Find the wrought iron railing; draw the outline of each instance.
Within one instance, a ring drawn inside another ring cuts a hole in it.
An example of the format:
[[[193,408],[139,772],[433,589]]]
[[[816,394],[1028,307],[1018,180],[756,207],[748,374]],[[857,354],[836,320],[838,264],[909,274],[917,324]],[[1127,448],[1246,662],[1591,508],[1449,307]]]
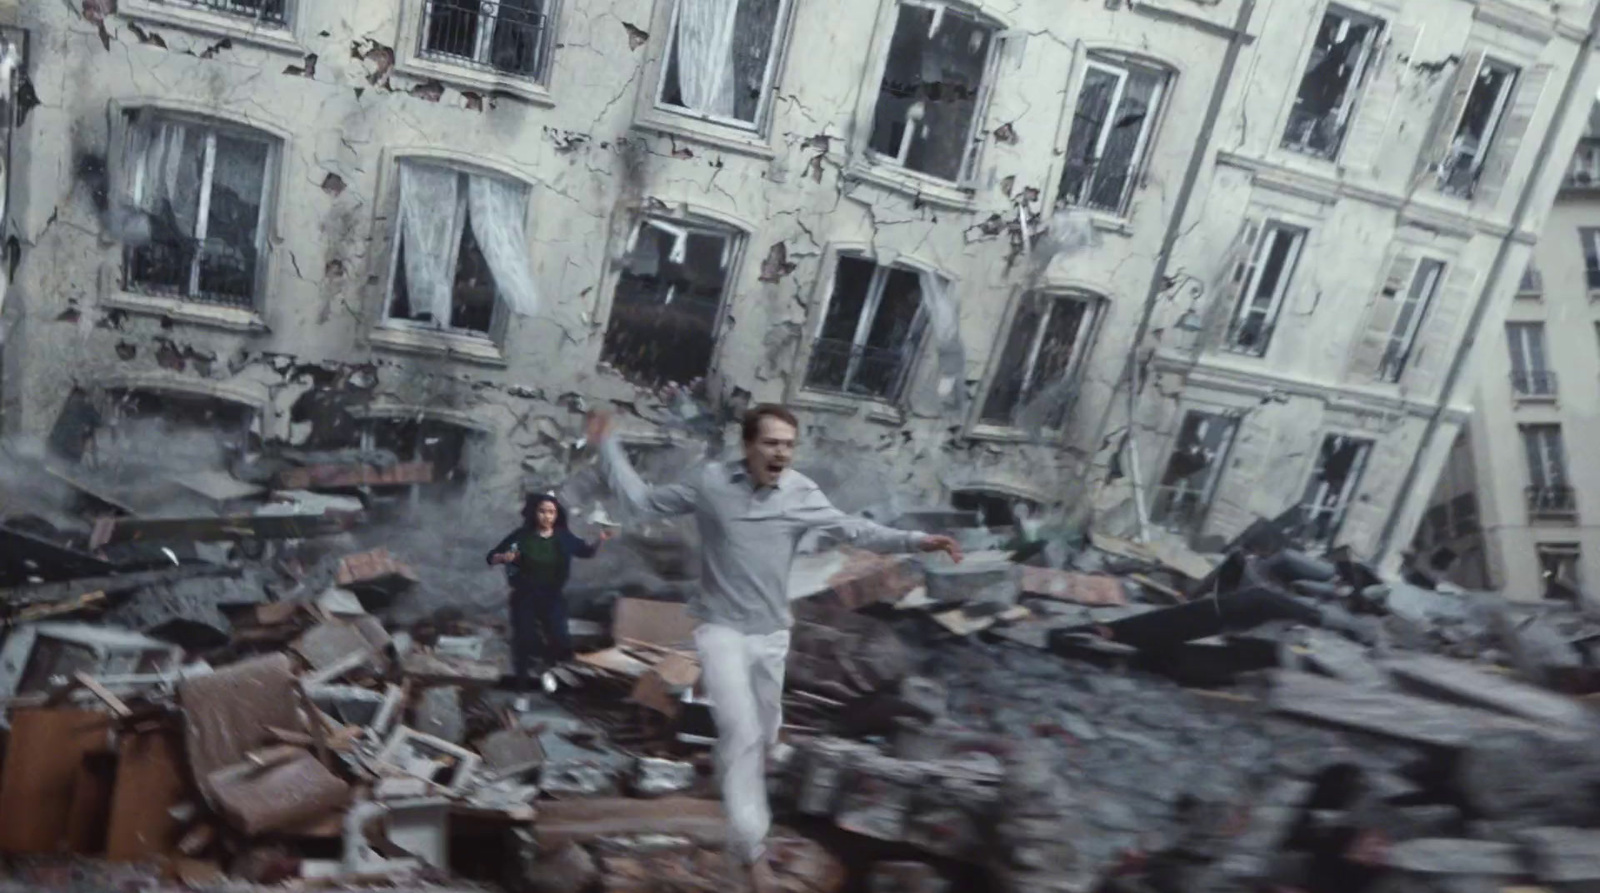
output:
[[[288,17],[288,0],[162,0],[172,5],[190,6],[276,25],[286,25]]]
[[[230,307],[253,308],[256,287],[257,257],[254,248],[239,248],[218,240],[164,239],[126,248],[125,256],[125,287],[132,291],[178,297],[191,301]],[[198,287],[194,288],[195,265],[198,260]]]
[[[508,74],[537,78],[542,76],[546,59],[548,16],[542,11],[490,0],[424,0],[425,20],[422,41],[422,55]]]
[[[1511,382],[1516,395],[1526,397],[1554,397],[1558,394],[1557,375],[1554,371],[1512,371]]]
[[[818,390],[890,399],[897,396],[907,350],[858,346],[846,341],[818,339],[813,346],[806,376],[806,387]]]
[[[1576,514],[1577,510],[1574,488],[1564,485],[1534,485],[1526,488],[1526,493],[1529,513],[1536,516],[1551,517],[1569,517]]]
[[[1129,179],[1132,172],[1129,166],[1120,159],[1108,163],[1106,158],[1094,162],[1082,163],[1069,163],[1062,174],[1060,200],[1061,204],[1121,214],[1124,206]]]

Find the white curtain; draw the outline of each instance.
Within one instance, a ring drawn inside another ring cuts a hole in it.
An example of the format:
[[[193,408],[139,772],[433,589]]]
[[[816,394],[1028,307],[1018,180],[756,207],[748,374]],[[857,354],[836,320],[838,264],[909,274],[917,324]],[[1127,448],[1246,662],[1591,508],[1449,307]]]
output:
[[[186,235],[194,235],[206,137],[203,132],[193,132],[184,124],[160,121],[151,123],[133,123],[128,127],[124,144],[122,196],[127,203],[148,215],[162,216],[169,202],[179,230]]]
[[[412,314],[430,313],[434,324],[443,328],[450,325],[454,274],[449,262],[461,238],[457,173],[447,169],[426,165],[404,163],[400,165],[400,205],[407,291]]]
[[[927,317],[936,347],[938,371],[938,394],[946,409],[957,410],[963,407],[966,395],[964,386],[965,374],[965,355],[960,330],[960,300],[939,276],[924,273],[921,277],[922,308]]]
[[[529,247],[525,231],[524,220],[527,203],[527,189],[520,184],[495,178],[471,176],[469,180],[469,213],[470,225],[495,281],[497,292],[513,313],[532,316],[538,309],[537,293],[529,261]]]
[[[732,117],[734,111],[734,74],[732,58],[734,26],[739,0],[679,0],[677,54],[680,89],[686,106],[706,113]]]

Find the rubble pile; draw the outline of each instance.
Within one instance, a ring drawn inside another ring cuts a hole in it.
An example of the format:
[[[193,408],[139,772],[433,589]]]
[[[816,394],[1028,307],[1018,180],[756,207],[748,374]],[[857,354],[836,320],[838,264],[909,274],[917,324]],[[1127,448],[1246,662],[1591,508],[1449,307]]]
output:
[[[790,582],[796,620],[785,694],[785,740],[768,767],[778,821],[771,852],[784,891],[1345,891],[1580,889],[1600,883],[1600,746],[1587,696],[1600,690],[1596,626],[1578,606],[1518,608],[1483,594],[1448,591],[1420,574],[1386,581],[1347,554],[1310,558],[1264,523],[1226,547],[1220,560],[1100,536],[1088,542],[1021,543],[997,531],[965,530],[963,541],[1008,548],[972,553],[963,563],[835,550],[801,557]],[[649,592],[614,598],[602,620],[573,620],[578,656],[556,670],[557,694],[522,698],[507,690],[501,630],[450,610],[404,625],[388,609],[431,580],[389,550],[356,548],[372,488],[410,485],[424,470],[353,455],[256,466],[248,478],[196,482],[221,499],[208,514],[169,519],[98,487],[92,525],[11,512],[0,525],[6,635],[0,653],[6,747],[0,773],[0,850],[18,883],[89,871],[71,857],[143,867],[150,885],[492,886],[519,891],[687,891],[727,887],[723,819],[709,765],[716,734],[684,604]]]

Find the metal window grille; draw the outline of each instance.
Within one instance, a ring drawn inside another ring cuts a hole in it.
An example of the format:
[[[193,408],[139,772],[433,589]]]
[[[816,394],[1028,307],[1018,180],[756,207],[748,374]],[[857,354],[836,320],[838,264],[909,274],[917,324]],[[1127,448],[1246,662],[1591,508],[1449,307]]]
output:
[[[422,55],[468,66],[536,79],[544,76],[548,54],[549,18],[542,4],[527,0],[517,3],[488,0],[424,0],[425,16],[422,37]]]
[[[288,0],[163,0],[170,5],[190,6],[275,25],[286,25],[288,21]]]

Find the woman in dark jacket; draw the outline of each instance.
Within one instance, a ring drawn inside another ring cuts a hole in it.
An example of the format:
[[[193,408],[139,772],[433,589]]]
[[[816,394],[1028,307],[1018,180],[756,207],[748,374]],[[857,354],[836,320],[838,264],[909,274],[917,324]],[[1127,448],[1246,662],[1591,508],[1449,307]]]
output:
[[[522,512],[524,522],[486,555],[490,565],[506,565],[511,588],[510,601],[512,632],[513,677],[520,690],[530,678],[533,663],[541,658],[546,667],[570,659],[571,649],[566,602],[563,592],[573,558],[593,558],[600,543],[589,544],[569,531],[565,509],[553,495],[537,494],[527,497]],[[547,691],[554,688],[554,677],[544,671],[543,684]],[[611,538],[609,531],[602,531],[600,541]]]

